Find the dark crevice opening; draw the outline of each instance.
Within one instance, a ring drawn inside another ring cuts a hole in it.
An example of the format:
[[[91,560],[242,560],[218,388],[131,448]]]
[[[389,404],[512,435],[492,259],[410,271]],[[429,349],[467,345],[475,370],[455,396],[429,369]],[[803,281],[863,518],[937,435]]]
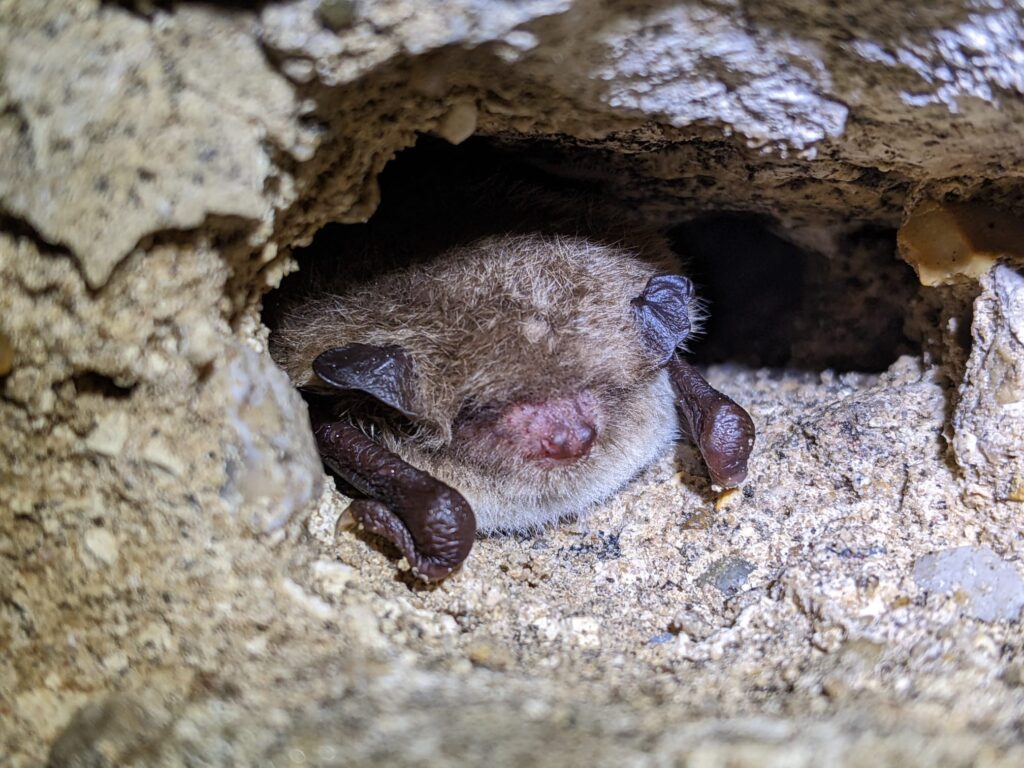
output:
[[[726,212],[680,224],[669,232],[673,247],[685,260],[687,272],[697,284],[709,310],[702,335],[692,346],[695,361],[705,364],[733,362],[755,367],[874,372],[883,371],[901,355],[918,352],[917,345],[905,334],[906,315],[920,290],[912,270],[896,258],[896,231],[876,228],[864,228],[840,240],[836,253],[827,255],[804,250],[780,236],[772,222],[756,216]]]
[[[128,399],[136,388],[135,384],[124,385],[117,383],[113,378],[95,371],[84,371],[76,374],[71,378],[78,396],[89,395],[118,400]]]
[[[772,219],[746,213],[720,211],[679,223],[665,233],[708,307],[702,333],[688,344],[691,357],[700,364],[732,363],[752,367],[871,372],[882,372],[901,355],[919,353],[919,345],[905,334],[906,318],[920,290],[912,270],[897,258],[895,230],[867,226],[843,238],[829,256],[803,249],[786,239],[784,230]],[[264,300],[264,320],[272,329],[279,300],[292,287],[334,270],[337,261],[367,250],[378,264],[395,254],[373,253],[373,245],[382,232],[409,245],[401,260],[425,258],[447,246],[497,232],[528,230],[544,217],[547,200],[537,200],[535,205],[503,205],[501,194],[480,194],[480,189],[543,189],[563,203],[601,201],[604,210],[614,210],[615,198],[598,179],[561,177],[543,158],[531,155],[528,145],[517,144],[514,151],[477,137],[457,146],[425,136],[414,147],[399,154],[380,175],[381,206],[366,224],[328,224],[317,234],[310,246],[295,253],[301,268]],[[637,210],[623,210],[623,219],[637,220]],[[580,148],[581,155],[599,151]]]

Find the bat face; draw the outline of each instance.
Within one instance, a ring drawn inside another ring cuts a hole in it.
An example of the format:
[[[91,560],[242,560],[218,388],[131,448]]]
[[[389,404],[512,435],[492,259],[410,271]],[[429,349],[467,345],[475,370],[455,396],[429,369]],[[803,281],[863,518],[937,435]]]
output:
[[[453,433],[453,447],[464,455],[467,462],[485,464],[479,460],[488,457],[499,458],[498,465],[508,463],[500,460],[504,455],[513,461],[526,462],[545,470],[568,467],[587,457],[594,443],[602,441],[606,428],[606,404],[590,388],[567,394],[555,394],[506,404],[494,403],[477,412],[471,410],[458,416]]]
[[[567,397],[561,393],[526,403],[512,403],[493,414],[461,422],[456,429],[449,450],[431,451],[414,446],[394,445],[395,451],[417,466],[430,466],[430,473],[463,493],[475,511],[480,530],[527,530],[579,513],[613,493],[647,465],[664,454],[679,433],[672,389],[666,375],[657,375],[629,391],[600,397],[587,390]]]
[[[700,316],[690,282],[623,248],[577,238],[534,235],[488,237],[444,252],[437,257],[306,297],[287,312],[271,338],[271,353],[299,387],[326,398],[329,404],[314,420],[348,425],[348,432],[317,433],[326,463],[369,497],[388,502],[361,508],[369,526],[399,544],[407,556],[449,547],[449,538],[472,541],[473,531],[526,530],[578,513],[611,494],[666,451],[679,434],[682,412],[692,435],[702,430],[703,409],[679,410],[678,377],[672,377],[672,360]],[[383,470],[368,468],[366,457],[379,446],[403,468],[415,468],[402,494],[379,489]],[[454,566],[421,558],[419,571],[440,578]],[[436,501],[430,486],[457,491],[458,500]],[[395,511],[413,497],[410,487],[422,496],[413,508]]]
[[[672,391],[663,368],[665,349],[647,337],[655,323],[644,322],[634,302],[658,268],[622,249],[574,238],[537,236],[489,237],[427,262],[381,276],[328,297],[318,297],[317,311],[311,314],[308,306],[275,334],[275,354],[300,385],[323,389],[347,388],[345,377],[365,377],[374,365],[373,399],[394,409],[394,418],[373,421],[381,442],[406,461],[459,490],[473,506],[480,530],[530,528],[582,510],[615,490],[667,448],[678,431]],[[323,359],[315,372],[312,362],[329,349],[347,349],[354,345],[403,351],[383,369],[381,360]],[[349,410],[350,418],[361,420],[358,401]],[[683,307],[689,310],[692,297],[688,284]]]

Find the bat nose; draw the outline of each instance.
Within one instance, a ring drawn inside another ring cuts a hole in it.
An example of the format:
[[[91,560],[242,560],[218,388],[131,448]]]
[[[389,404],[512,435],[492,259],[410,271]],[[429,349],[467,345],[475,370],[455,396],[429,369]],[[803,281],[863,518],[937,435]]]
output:
[[[591,391],[586,390],[567,396],[554,396],[532,400],[515,402],[505,407],[495,425],[495,431],[514,453],[541,466],[554,467],[571,463],[586,456],[600,439],[603,421],[598,401]]]
[[[564,461],[572,460],[581,458],[588,453],[595,438],[596,432],[593,426],[582,420],[576,421],[569,420],[556,422],[545,436],[541,438],[540,445],[542,458]]]

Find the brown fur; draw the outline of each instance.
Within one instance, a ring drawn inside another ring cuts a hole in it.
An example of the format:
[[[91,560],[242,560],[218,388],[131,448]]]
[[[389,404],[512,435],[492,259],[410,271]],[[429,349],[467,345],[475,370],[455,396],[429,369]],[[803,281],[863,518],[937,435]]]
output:
[[[644,350],[630,308],[630,300],[641,293],[652,274],[674,271],[667,249],[658,251],[647,238],[636,248],[577,237],[536,233],[490,236],[442,250],[424,261],[357,278],[292,299],[271,338],[271,354],[299,387],[329,391],[312,373],[312,361],[324,350],[352,343],[402,346],[412,357],[417,372],[415,429],[402,428],[389,420],[352,418],[401,457],[459,490],[474,508],[480,530],[526,529],[575,513],[610,494],[667,449],[678,431],[673,390],[666,375]],[[501,440],[458,426],[512,402],[570,395],[585,391],[595,395],[604,429],[587,456],[567,466],[544,469],[505,450]]]

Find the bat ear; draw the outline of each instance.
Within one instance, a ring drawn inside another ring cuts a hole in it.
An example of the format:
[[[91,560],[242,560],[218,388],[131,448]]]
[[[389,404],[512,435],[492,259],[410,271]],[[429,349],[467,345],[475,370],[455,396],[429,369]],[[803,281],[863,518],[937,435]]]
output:
[[[345,346],[332,348],[320,354],[312,363],[313,370],[322,381],[337,390],[362,392],[410,417],[416,417],[414,388],[415,374],[412,358],[399,346],[378,346],[362,344],[351,344]]]
[[[691,330],[689,311],[694,292],[692,282],[687,278],[676,275],[659,275],[650,278],[643,292],[631,301],[632,310],[644,343],[648,350],[657,357],[660,365],[666,364],[676,350],[687,338]]]

